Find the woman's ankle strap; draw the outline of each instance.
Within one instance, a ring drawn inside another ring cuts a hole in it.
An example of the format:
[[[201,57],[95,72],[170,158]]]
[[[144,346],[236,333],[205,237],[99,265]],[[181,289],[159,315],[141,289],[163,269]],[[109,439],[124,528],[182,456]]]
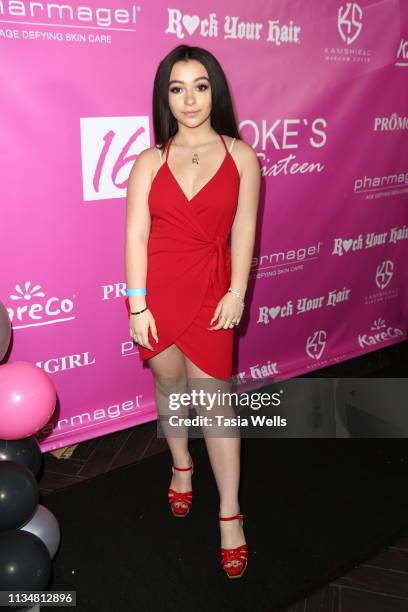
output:
[[[193,464],[189,467],[185,468],[181,468],[174,466],[173,465],[174,469],[181,471],[187,471],[192,469],[193,468]]]
[[[244,514],[237,514],[237,515],[229,517],[223,517],[219,516],[219,520],[230,520],[239,519],[243,520],[244,518]]]

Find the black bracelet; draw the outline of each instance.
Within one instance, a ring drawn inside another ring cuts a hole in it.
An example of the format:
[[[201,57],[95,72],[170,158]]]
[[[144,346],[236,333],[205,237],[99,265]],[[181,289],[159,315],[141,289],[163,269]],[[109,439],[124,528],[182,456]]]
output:
[[[143,308],[145,309],[135,312],[130,312],[130,314],[135,315],[142,313],[147,310],[148,307]]]

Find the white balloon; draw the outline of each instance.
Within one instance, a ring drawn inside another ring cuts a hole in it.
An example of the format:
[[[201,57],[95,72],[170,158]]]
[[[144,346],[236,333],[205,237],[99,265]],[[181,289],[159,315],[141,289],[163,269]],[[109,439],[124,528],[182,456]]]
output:
[[[30,532],[40,538],[46,546],[52,560],[55,555],[60,542],[60,528],[57,520],[51,511],[39,503],[34,513],[30,519],[18,529]]]

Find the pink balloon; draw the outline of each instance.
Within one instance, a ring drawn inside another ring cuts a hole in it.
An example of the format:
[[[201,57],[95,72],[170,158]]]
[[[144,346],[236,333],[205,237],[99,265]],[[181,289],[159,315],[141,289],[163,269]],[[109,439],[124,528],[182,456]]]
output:
[[[12,363],[8,363],[0,366],[0,439],[9,440],[15,440],[30,436],[47,423],[54,412],[56,401],[56,394],[54,386],[49,377],[42,369],[30,362],[17,361]]]

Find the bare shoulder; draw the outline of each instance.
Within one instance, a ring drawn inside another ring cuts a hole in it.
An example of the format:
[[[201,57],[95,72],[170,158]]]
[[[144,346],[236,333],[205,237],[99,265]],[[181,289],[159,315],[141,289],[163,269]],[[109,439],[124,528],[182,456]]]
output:
[[[241,178],[243,175],[244,169],[248,169],[253,172],[258,169],[260,171],[258,158],[253,148],[244,141],[238,138],[235,138],[231,153],[239,171]],[[230,152],[232,142],[234,139],[230,136],[224,136],[228,149]]]
[[[142,159],[141,163],[144,165],[152,165],[152,170],[156,167],[158,163],[160,164],[160,148],[156,145],[145,149],[139,154],[138,159]]]
[[[153,146],[145,149],[139,153],[132,167],[129,175],[129,179],[133,179],[133,177],[139,177],[143,176],[150,183],[155,173],[160,165],[160,152],[158,146]]]

